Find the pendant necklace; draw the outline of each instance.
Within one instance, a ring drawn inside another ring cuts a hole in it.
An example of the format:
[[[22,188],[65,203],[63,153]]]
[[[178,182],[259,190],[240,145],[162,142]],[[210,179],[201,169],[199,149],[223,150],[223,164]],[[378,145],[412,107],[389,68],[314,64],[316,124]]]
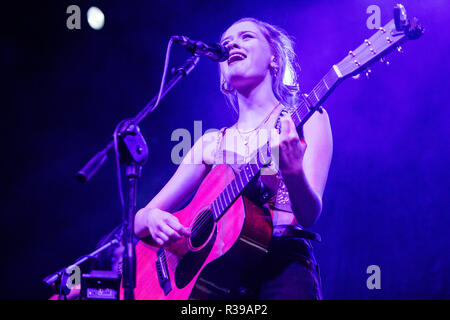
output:
[[[278,107],[281,103],[280,101],[272,110],[263,120],[258,126],[251,130],[243,132],[239,129],[237,124],[237,122],[235,126],[236,128],[238,133],[242,140],[246,150],[245,153],[245,158],[246,163],[250,152],[249,141],[255,132],[259,132],[260,127],[268,121],[270,117],[273,113]]]

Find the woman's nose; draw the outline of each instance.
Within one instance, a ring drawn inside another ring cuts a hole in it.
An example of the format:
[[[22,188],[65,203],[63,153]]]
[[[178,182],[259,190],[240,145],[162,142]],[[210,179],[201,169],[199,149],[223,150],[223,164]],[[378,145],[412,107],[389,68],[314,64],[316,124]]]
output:
[[[234,41],[229,41],[226,46],[227,49],[230,50],[234,48],[238,48],[240,47],[238,43]]]

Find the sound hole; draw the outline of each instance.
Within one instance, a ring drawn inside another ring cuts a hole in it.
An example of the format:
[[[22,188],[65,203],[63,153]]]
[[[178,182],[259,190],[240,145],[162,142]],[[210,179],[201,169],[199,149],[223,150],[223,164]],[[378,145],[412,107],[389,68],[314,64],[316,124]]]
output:
[[[212,232],[214,227],[214,222],[213,215],[210,209],[204,211],[197,217],[191,230],[191,235],[190,240],[193,248],[198,248],[202,246],[208,239]]]

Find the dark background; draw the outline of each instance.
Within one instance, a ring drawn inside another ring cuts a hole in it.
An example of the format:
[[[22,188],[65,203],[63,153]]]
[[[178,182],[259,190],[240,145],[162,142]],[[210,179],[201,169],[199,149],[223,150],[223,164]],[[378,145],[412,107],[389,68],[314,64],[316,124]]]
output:
[[[114,163],[112,157],[88,184],[79,184],[74,176],[87,160],[108,142],[118,121],[136,114],[156,93],[159,87],[167,42],[170,36],[176,34],[207,41],[216,41],[231,23],[242,17],[252,16],[283,27],[296,39],[296,48],[302,69],[301,84],[306,93],[332,66],[374,32],[366,27],[367,7],[373,4],[380,6],[382,25],[391,20],[394,1],[169,1],[86,1],[61,1],[17,2],[1,8],[2,148],[1,299],[47,299],[50,293],[40,282],[46,275],[74,261],[77,257],[94,249],[98,240],[120,223],[120,210]],[[324,104],[330,116],[334,139],[334,154],[325,195],[322,217],[312,229],[322,235],[323,242],[315,245],[316,255],[321,267],[324,295],[328,299],[450,299],[449,253],[449,169],[449,120],[448,98],[450,4],[446,1],[411,0],[404,3],[410,15],[418,16],[427,30],[420,40],[404,44],[404,54],[393,53],[390,57],[390,67],[379,64],[373,67],[373,79],[346,80]],[[193,134],[194,120],[202,120],[203,130],[231,125],[235,118],[219,91],[218,65],[204,57],[196,70],[164,99],[158,110],[140,125],[150,147],[150,160],[146,165],[139,185],[138,206],[143,207],[168,180],[177,167],[171,162],[170,153],[175,143],[169,138],[175,128],[186,128]],[[106,16],[105,27],[99,31],[91,29],[86,20],[87,9],[95,4]],[[72,4],[80,5],[82,16],[81,30],[68,30],[66,8]],[[381,290],[368,290],[366,285],[368,265],[378,265],[381,269]],[[182,48],[174,47],[170,65],[177,65],[189,56]]]

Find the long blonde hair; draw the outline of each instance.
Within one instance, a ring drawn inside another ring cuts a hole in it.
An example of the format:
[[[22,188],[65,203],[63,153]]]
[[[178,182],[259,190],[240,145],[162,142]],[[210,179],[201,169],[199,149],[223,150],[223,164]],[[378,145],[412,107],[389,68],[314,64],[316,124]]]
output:
[[[297,106],[300,93],[299,90],[298,76],[300,69],[294,49],[294,43],[293,38],[288,35],[286,31],[279,27],[250,17],[246,17],[234,22],[233,25],[242,22],[249,21],[254,23],[258,26],[268,42],[275,57],[275,60],[278,65],[277,69],[271,68],[272,80],[272,88],[275,96],[290,112]],[[221,91],[225,96],[227,102],[237,114],[239,109],[238,105],[237,92],[232,88],[227,88],[225,80],[219,68],[220,80],[220,87]]]

